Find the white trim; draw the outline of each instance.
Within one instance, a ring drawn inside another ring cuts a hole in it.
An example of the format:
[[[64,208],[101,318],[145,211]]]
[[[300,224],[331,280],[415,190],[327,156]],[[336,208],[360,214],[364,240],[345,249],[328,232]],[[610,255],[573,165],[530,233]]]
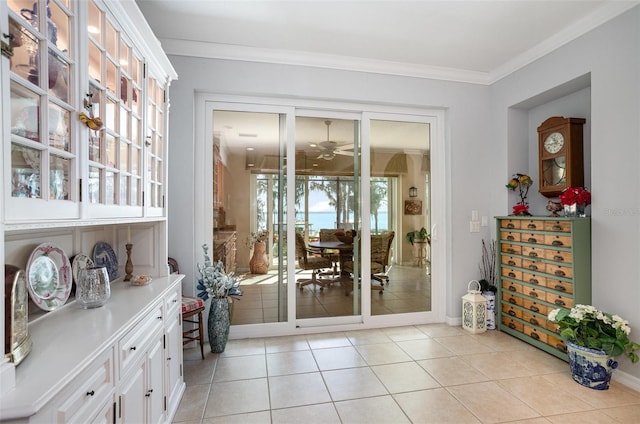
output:
[[[640,378],[618,369],[612,375],[613,380],[622,384],[636,391],[640,391]]]

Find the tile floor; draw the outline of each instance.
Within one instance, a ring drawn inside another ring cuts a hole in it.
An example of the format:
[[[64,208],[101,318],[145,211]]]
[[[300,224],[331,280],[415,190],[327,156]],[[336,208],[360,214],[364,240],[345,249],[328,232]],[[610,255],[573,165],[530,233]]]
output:
[[[199,349],[186,349],[184,363],[186,390],[174,420],[175,423],[323,423],[530,423],[640,423],[640,394],[614,381],[607,392],[583,388],[571,379],[567,363],[496,330],[473,336],[460,328],[437,324],[391,328],[255,339],[231,340],[223,354],[207,353],[201,361]]]

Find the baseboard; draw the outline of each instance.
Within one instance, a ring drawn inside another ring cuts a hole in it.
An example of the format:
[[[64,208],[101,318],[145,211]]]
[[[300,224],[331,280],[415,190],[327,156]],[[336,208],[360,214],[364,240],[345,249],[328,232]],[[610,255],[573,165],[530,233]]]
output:
[[[613,380],[630,388],[636,391],[640,392],[640,378],[632,375],[623,371],[616,369],[613,373],[612,378]]]
[[[445,323],[451,326],[461,326],[462,324],[462,317],[447,317],[449,316],[445,317]]]

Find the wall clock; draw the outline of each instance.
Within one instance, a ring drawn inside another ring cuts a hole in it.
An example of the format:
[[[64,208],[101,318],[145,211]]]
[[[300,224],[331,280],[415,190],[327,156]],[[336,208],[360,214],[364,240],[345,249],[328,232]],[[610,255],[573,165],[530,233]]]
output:
[[[549,198],[556,197],[567,187],[584,186],[583,140],[583,127],[586,120],[582,118],[551,117],[546,120],[537,128],[539,140],[539,190],[541,194]]]

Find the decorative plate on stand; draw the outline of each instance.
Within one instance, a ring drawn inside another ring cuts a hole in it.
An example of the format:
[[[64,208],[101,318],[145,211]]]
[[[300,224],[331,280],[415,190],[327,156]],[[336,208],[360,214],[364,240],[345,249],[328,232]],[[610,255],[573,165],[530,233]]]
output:
[[[106,267],[109,278],[111,282],[117,278],[118,268],[118,260],[116,255],[112,247],[108,243],[104,242],[99,242],[94,246],[93,255],[93,261],[95,267]]]
[[[64,305],[68,299],[71,291],[72,284],[71,265],[68,258],[62,249],[50,243],[43,243],[36,248],[32,253],[28,261],[26,270],[27,278],[27,287],[32,301],[40,308],[47,311],[52,311]]]

